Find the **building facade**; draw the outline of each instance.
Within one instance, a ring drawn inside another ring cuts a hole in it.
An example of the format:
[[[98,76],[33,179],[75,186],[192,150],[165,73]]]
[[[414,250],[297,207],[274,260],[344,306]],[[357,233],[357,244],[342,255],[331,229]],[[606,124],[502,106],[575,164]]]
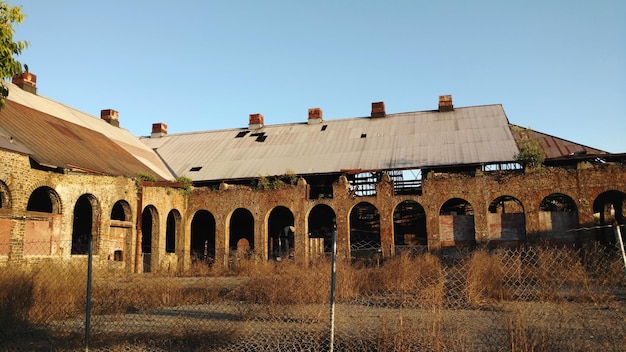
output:
[[[406,251],[437,251],[476,246],[516,246],[535,241],[574,244],[589,241],[612,243],[615,239],[609,226],[615,222],[623,224],[626,207],[626,154],[612,154],[533,131],[533,137],[540,141],[547,159],[541,169],[524,168],[515,161],[520,136],[517,126],[510,124],[500,105],[454,109],[450,96],[441,96],[437,110],[388,115],[382,102],[373,103],[371,117],[323,121],[321,109],[309,109],[306,122],[275,126],[265,125],[263,114],[250,114],[248,127],[168,136],[165,123],[153,124],[151,137],[136,138],[120,127],[117,112],[106,108],[98,119],[37,95],[32,77],[12,85],[9,99],[0,116],[0,265],[24,265],[45,261],[82,262],[88,257],[90,237],[96,265],[120,271],[178,273],[201,263],[227,266],[246,256],[264,260],[310,260],[330,252],[335,231],[339,257],[381,259]],[[31,87],[22,92],[20,84]]]

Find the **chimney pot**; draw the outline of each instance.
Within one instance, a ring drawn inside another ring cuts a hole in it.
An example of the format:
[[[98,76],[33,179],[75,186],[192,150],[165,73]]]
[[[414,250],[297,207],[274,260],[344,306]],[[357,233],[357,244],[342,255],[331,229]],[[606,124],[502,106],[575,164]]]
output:
[[[152,129],[151,138],[159,138],[163,136],[167,135],[167,125],[164,123],[155,123],[153,124],[152,125]]]
[[[261,113],[257,113],[255,114],[250,114],[249,117],[249,129],[254,130],[261,129],[264,125],[264,117]]]
[[[112,109],[103,109],[105,110],[101,110],[101,119],[105,121],[114,126],[119,127],[119,113],[116,111]]]
[[[439,110],[440,112],[447,111],[452,111],[454,110],[452,100],[452,95],[442,95],[440,96],[439,97]]]
[[[385,106],[384,102],[373,102],[371,105],[371,118],[375,118],[384,117],[386,116]]]
[[[321,108],[312,108],[308,109],[308,124],[317,124],[322,122],[322,116],[323,116]]]
[[[17,74],[13,75],[12,79],[12,83],[16,85],[22,89],[31,93],[36,94],[36,86],[37,76],[29,72],[23,72],[25,73]]]

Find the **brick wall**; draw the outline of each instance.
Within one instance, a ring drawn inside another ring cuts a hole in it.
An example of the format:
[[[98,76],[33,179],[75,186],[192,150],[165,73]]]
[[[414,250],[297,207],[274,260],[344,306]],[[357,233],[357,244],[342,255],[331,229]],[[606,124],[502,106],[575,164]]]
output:
[[[304,181],[277,189],[261,190],[243,186],[232,186],[219,189],[195,188],[190,196],[184,196],[176,186],[154,185],[141,188],[140,198],[134,179],[83,174],[62,174],[31,169],[28,156],[0,150],[0,178],[8,203],[0,209],[0,263],[27,263],[40,256],[81,260],[79,256],[70,255],[74,206],[81,196],[88,195],[93,200],[97,225],[94,231],[99,243],[96,259],[98,265],[110,265],[114,260],[116,269],[131,271],[139,269],[141,262],[141,233],[135,228],[143,210],[150,207],[156,210],[155,226],[158,230],[153,234],[150,266],[156,271],[176,272],[191,266],[190,249],[191,220],[196,212],[206,209],[215,219],[215,251],[218,265],[226,264],[230,248],[229,237],[231,216],[238,207],[248,210],[253,216],[254,245],[258,256],[267,260],[270,232],[269,219],[277,207],[284,207],[293,219],[295,230],[295,257],[300,261],[319,252],[319,243],[308,239],[308,216],[315,206],[323,204],[332,208],[336,220],[339,257],[350,257],[350,214],[358,203],[367,202],[377,209],[379,216],[380,245],[384,256],[394,255],[393,212],[402,201],[411,200],[420,204],[425,211],[428,247],[435,250],[444,246],[475,241],[481,243],[495,240],[518,241],[526,235],[554,230],[547,225],[563,227],[593,225],[593,201],[603,192],[612,190],[626,193],[626,166],[604,165],[589,168],[571,169],[546,168],[539,172],[498,172],[469,175],[430,172],[423,181],[422,195],[394,196],[392,182],[386,178],[376,186],[376,196],[355,197],[349,193],[349,185],[344,177],[333,185],[333,198],[309,199],[309,187]],[[564,193],[573,199],[578,209],[574,225],[571,219],[554,219],[560,215],[542,215],[539,208],[542,199],[552,193]],[[50,187],[58,195],[60,206],[58,214],[34,214],[25,210],[31,193],[40,186]],[[491,202],[502,196],[510,196],[519,200],[523,214],[492,214],[488,209]],[[461,198],[471,204],[473,215],[440,217],[441,206],[450,198]],[[180,215],[176,229],[176,249],[174,253],[165,253],[167,218],[171,211]],[[110,218],[113,205],[121,199],[130,205],[132,215],[130,221],[119,222]],[[31,244],[46,239],[50,244],[47,249],[34,249]],[[116,262],[115,251],[123,251],[121,263]]]

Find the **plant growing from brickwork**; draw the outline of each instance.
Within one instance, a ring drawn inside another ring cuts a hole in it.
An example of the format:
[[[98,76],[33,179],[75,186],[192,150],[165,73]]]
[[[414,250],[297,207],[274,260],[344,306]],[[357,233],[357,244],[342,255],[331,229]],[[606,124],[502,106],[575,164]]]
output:
[[[186,176],[179,176],[176,178],[176,182],[179,182],[183,184],[183,186],[180,190],[180,191],[183,196],[187,196],[191,195],[193,187],[192,180],[192,179]]]
[[[156,181],[156,177],[154,175],[145,173],[138,173],[135,178],[135,185],[137,189],[140,189],[141,187],[141,183],[144,181],[152,182]]]
[[[286,183],[282,180],[280,176],[267,176],[259,175],[258,179],[257,180],[256,187],[259,189],[265,190],[274,189],[278,189],[286,185]]]
[[[9,78],[16,74],[22,73],[22,64],[14,58],[15,56],[20,55],[23,50],[28,47],[28,41],[14,41],[13,37],[14,33],[13,25],[22,23],[26,16],[21,12],[21,7],[16,6],[12,6],[0,0],[0,78],[3,79]],[[0,108],[4,105],[5,99],[9,93],[8,89],[4,84],[0,83]]]
[[[297,183],[297,174],[291,169],[287,169],[287,170],[284,176],[283,177],[289,181],[289,184],[294,185],[298,184]]]
[[[514,156],[516,161],[518,162],[527,169],[538,170],[542,168],[545,157],[545,153],[539,140],[531,136],[532,130],[528,128],[516,127],[513,129],[522,137],[516,141],[519,152]]]

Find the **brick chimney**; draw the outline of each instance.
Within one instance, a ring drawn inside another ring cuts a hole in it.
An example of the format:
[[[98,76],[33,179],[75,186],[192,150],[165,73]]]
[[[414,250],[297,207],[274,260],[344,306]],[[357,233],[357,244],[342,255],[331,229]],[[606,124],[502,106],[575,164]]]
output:
[[[373,102],[371,105],[371,118],[376,118],[385,117],[386,115],[385,106],[384,102]]]
[[[36,94],[36,84],[37,76],[29,72],[24,72],[20,74],[15,74],[12,78],[12,83],[16,85],[22,89],[33,94]]]
[[[320,108],[311,108],[309,109],[308,110],[308,119],[307,123],[310,124],[318,124],[322,122],[322,109]]]
[[[152,124],[152,129],[151,138],[159,138],[167,135],[167,125],[164,123],[156,123]]]
[[[119,113],[116,111],[112,109],[104,109],[106,110],[101,110],[101,119],[105,121],[114,126],[119,127]]]
[[[439,96],[439,103],[438,107],[440,112],[450,111],[454,111],[452,100],[452,96],[450,95],[443,95]]]
[[[256,113],[258,114],[250,114],[249,117],[249,129],[252,130],[256,130],[261,129],[264,125],[264,117],[262,114]]]

